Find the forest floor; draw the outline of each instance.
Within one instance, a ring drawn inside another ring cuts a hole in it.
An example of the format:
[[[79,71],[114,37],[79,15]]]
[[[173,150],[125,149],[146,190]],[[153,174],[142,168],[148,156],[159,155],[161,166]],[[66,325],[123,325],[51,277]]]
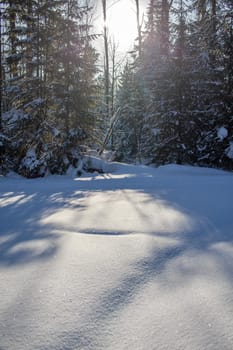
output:
[[[157,168],[112,164],[108,173],[84,175],[79,178],[64,176],[51,176],[41,179],[28,180],[12,175],[0,179],[0,350],[7,350],[213,350],[233,350],[233,174],[215,169],[170,165]]]

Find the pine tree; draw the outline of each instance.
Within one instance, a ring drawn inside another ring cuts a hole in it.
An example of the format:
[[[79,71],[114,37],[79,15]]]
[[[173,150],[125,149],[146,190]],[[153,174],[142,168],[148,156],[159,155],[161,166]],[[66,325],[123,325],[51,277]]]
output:
[[[115,148],[116,148],[115,155],[116,160],[132,161],[136,159],[140,162],[143,155],[144,141],[144,127],[145,103],[143,89],[139,82],[132,66],[129,62],[127,62],[122,73],[119,84],[120,85],[117,97],[117,104],[121,109],[119,118],[116,127],[115,137],[116,141]]]
[[[79,156],[78,147],[91,128],[94,122],[91,112],[93,102],[95,66],[97,56],[89,41],[95,37],[89,33],[89,24],[85,24],[85,19],[91,9],[80,1],[61,1],[29,0],[23,6],[21,1],[8,1],[4,0],[6,29],[5,34],[8,46],[5,50],[6,54],[5,64],[6,70],[6,86],[5,93],[8,98],[8,107],[4,114],[3,121],[3,127],[7,136],[11,141],[8,150],[8,156],[11,160],[12,168],[27,176],[34,176],[43,175],[47,167],[52,172],[65,172],[70,163],[75,165]]]
[[[157,150],[161,141],[163,132],[163,126],[166,119],[165,115],[168,107],[168,91],[170,83],[168,73],[171,59],[169,47],[170,43],[169,17],[170,15],[170,6],[167,1],[157,1],[151,0],[149,4],[147,16],[146,29],[144,34],[144,38],[142,46],[142,58],[138,68],[138,79],[142,82],[144,91],[146,110],[145,125],[144,129],[146,132],[146,141],[144,147],[144,155],[155,162],[160,162]]]
[[[173,12],[173,17],[177,20],[173,25],[173,38],[174,44],[166,65],[163,63],[164,71],[162,80],[166,82],[166,86],[160,88],[161,97],[163,102],[160,109],[160,115],[157,119],[157,127],[159,131],[157,139],[157,145],[155,151],[155,161],[158,163],[187,163],[191,161],[192,147],[190,140],[187,134],[190,129],[191,124],[189,118],[189,112],[188,107],[190,100],[190,90],[189,65],[186,18],[187,14],[185,0],[181,0],[176,3]]]
[[[192,55],[193,71],[191,75],[192,88],[192,98],[190,104],[190,109],[191,113],[190,118],[193,124],[193,135],[195,136],[196,146],[194,150],[197,164],[212,166],[223,166],[224,149],[225,137],[219,137],[219,131],[226,127],[224,120],[225,114],[223,103],[224,95],[224,70],[222,62],[221,42],[219,34],[216,30],[216,26],[220,24],[220,8],[216,8],[216,4],[213,0],[212,2],[205,2],[197,7],[197,20],[192,23],[192,29],[190,37],[190,41],[192,49]]]

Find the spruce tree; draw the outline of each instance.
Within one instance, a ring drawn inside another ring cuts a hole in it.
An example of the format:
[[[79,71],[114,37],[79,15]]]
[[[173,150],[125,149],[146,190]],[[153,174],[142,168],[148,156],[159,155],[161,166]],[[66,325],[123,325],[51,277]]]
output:
[[[12,169],[26,176],[34,176],[43,175],[47,168],[52,172],[65,172],[69,165],[77,163],[79,156],[79,145],[90,131],[94,121],[92,116],[94,87],[95,64],[97,56],[90,42],[95,37],[89,33],[89,25],[85,20],[90,11],[89,7],[82,4],[82,1],[61,1],[29,0],[23,5],[21,1],[10,1],[4,0],[5,17],[5,57],[1,56],[4,60],[6,73],[4,94],[7,98],[7,107],[3,116],[3,128],[6,135],[11,140],[8,150],[8,156],[11,160]]]

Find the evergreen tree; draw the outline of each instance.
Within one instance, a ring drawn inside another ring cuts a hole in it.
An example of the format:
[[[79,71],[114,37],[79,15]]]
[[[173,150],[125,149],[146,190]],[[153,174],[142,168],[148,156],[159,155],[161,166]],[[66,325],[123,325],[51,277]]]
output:
[[[135,159],[140,160],[143,154],[144,132],[144,122],[145,108],[143,90],[139,82],[131,64],[127,62],[119,82],[120,87],[118,92],[117,101],[118,106],[121,107],[120,117],[117,123],[117,130],[115,135],[116,139],[116,152],[115,156],[117,160],[131,161]]]
[[[91,110],[93,109],[93,95],[95,91],[94,76],[96,72],[95,65],[97,56],[90,42],[95,36],[88,33],[90,27],[85,20],[91,9],[80,1],[64,1],[28,0],[24,6],[21,1],[10,1],[4,0],[6,36],[7,45],[5,51],[6,88],[4,93],[7,97],[7,108],[3,117],[3,128],[6,135],[11,141],[7,151],[7,157],[11,160],[12,168],[27,176],[34,176],[43,175],[46,169],[55,172],[64,172],[70,164],[76,164],[80,155],[78,151],[79,145],[90,131],[94,122]]]

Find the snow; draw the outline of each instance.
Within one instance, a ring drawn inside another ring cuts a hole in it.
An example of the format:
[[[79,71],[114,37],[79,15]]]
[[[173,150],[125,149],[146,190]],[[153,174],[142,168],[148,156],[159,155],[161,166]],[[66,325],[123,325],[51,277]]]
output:
[[[21,167],[25,167],[31,170],[32,170],[40,165],[40,164],[37,158],[36,154],[35,149],[32,148],[28,150],[25,157],[22,159],[21,163]]]
[[[41,106],[44,102],[44,99],[40,98],[37,98],[33,100],[25,105],[25,108],[30,107],[37,107]]]
[[[13,109],[7,112],[3,113],[3,122],[4,120],[7,124],[8,122],[8,127],[10,127],[9,124],[12,124],[14,129],[14,124],[18,122],[23,121],[29,119],[29,115],[24,113],[24,112],[20,110]]]
[[[60,135],[60,131],[56,128],[52,128],[52,130],[54,137],[56,137]]]
[[[160,129],[158,128],[152,128],[151,131],[154,136],[158,136],[160,132]]]
[[[233,202],[233,173],[211,169],[185,166],[169,165],[156,168],[103,162],[97,159],[91,159],[92,165],[108,168],[109,172],[104,174],[86,174],[78,178],[69,176],[52,176],[30,180],[11,174],[7,177],[0,177],[0,283],[1,287],[0,310],[0,349],[9,350],[109,350],[133,349],[138,350],[233,350],[233,222],[232,212]]]
[[[94,169],[98,171],[106,173],[110,173],[116,171],[117,167],[119,168],[119,164],[118,163],[110,162],[103,161],[102,159],[92,156],[84,156],[82,161],[82,165],[88,169]]]
[[[8,139],[4,134],[0,132],[0,147],[4,146],[4,142],[8,140]]]
[[[228,158],[233,159],[233,142],[230,142],[230,144],[226,151],[226,154]]]
[[[217,134],[220,141],[221,139],[221,141],[225,139],[228,135],[228,130],[223,126],[219,128],[217,132]]]
[[[16,86],[7,86],[6,88],[6,92],[10,94],[11,93],[19,93],[20,91],[20,90],[19,86],[15,85]]]

